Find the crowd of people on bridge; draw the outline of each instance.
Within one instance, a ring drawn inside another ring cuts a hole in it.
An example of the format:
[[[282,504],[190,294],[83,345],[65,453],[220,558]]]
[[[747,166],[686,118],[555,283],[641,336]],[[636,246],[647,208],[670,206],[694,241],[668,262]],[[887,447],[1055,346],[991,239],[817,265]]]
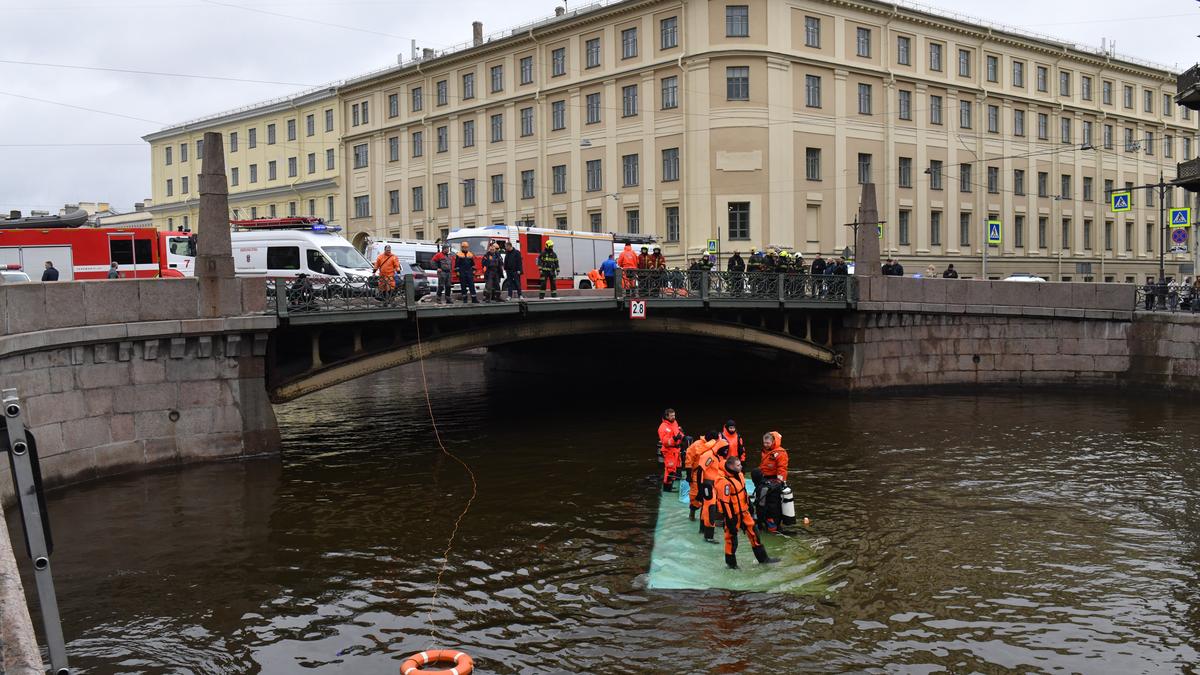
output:
[[[785,517],[785,502],[790,505],[791,492],[787,484],[789,453],[782,445],[782,436],[776,431],[767,432],[762,438],[759,466],[751,471],[751,485],[747,485],[744,473],[748,450],[735,421],[729,418],[719,431],[709,430],[696,439],[685,434],[673,409],[666,409],[657,432],[663,470],[661,482],[663,492],[675,492],[676,480],[688,483],[689,519],[695,522],[699,516],[699,534],[705,542],[716,544],[715,533],[717,526],[724,530],[724,549],[726,566],[738,569],[736,554],[740,532],[745,535],[758,562],[764,564],[780,562],[769,556],[759,535],[760,531],[786,535],[782,527],[795,523],[794,514]]]

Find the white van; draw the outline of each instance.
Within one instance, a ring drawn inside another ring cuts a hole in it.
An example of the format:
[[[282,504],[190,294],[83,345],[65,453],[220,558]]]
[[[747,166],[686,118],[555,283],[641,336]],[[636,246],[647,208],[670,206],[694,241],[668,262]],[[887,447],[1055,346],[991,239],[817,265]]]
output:
[[[292,229],[265,229],[252,231],[233,231],[231,236],[236,275],[244,277],[255,276],[293,278],[303,272],[314,280],[342,277],[351,282],[365,282],[372,273],[372,267],[347,240],[334,232]]]

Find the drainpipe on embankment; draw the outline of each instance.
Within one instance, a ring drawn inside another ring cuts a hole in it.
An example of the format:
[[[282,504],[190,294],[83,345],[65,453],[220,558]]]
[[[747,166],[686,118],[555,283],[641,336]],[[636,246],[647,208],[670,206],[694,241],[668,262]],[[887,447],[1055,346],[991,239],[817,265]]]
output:
[[[45,671],[33,627],[3,512],[0,509],[0,672],[12,675],[42,675]]]

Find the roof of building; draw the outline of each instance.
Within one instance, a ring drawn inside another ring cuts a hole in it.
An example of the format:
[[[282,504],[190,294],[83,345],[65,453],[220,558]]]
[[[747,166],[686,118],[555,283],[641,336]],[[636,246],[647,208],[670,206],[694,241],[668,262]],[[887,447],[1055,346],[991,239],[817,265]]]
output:
[[[491,50],[508,42],[520,40],[534,31],[588,17],[607,9],[642,3],[647,0],[599,0],[581,7],[486,35],[478,42],[471,40],[439,50],[426,50],[427,55],[326,84],[291,95],[252,104],[173,125],[142,137],[147,141],[153,141],[185,131],[200,130],[336,96],[340,90],[355,87],[411,70],[431,62],[477,50]],[[1103,60],[1114,65],[1152,71],[1166,78],[1175,78],[1180,68],[1117,53],[1114,49],[1088,46],[1016,26],[996,22],[910,0],[843,0],[845,6],[859,6],[870,11],[956,23],[965,28],[983,32],[992,37],[1015,39],[1070,56]]]

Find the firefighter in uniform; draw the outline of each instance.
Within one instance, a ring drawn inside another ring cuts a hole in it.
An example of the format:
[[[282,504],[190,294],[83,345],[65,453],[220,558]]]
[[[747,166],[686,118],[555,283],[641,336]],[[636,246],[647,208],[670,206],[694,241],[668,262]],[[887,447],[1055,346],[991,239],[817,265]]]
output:
[[[537,264],[541,279],[539,293],[539,299],[544,299],[548,286],[552,298],[557,298],[556,278],[559,271],[559,259],[553,248],[553,240],[547,240],[543,250],[537,260]]]
[[[765,548],[758,538],[755,522],[749,511],[749,504],[744,479],[741,475],[742,465],[738,458],[732,455],[725,461],[723,476],[716,484],[717,502],[724,518],[725,532],[725,562],[730,569],[738,569],[736,555],[739,528],[745,533],[757,561],[762,564],[777,563],[779,559],[769,557]]]

